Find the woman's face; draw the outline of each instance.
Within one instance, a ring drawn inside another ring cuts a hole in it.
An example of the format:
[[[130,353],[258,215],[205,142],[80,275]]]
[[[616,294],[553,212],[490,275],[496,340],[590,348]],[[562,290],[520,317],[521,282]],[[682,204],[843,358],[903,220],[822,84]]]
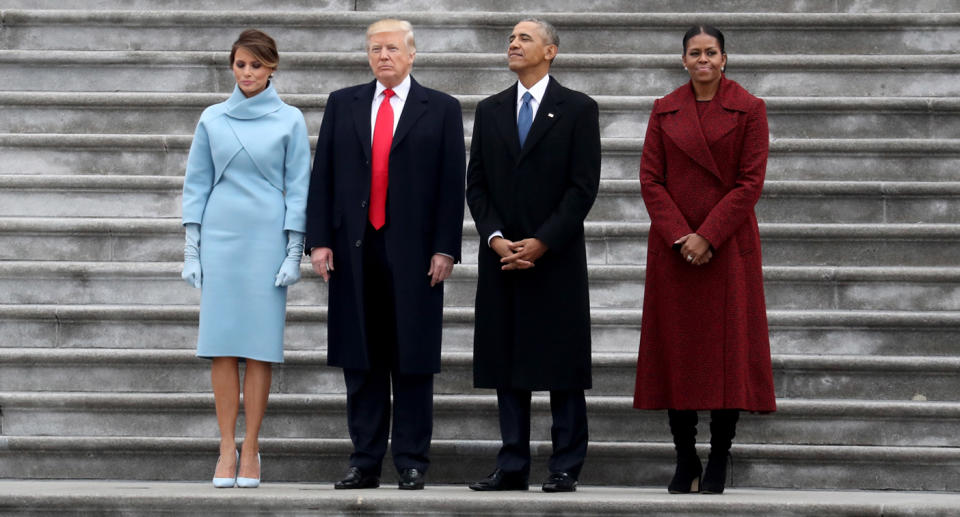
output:
[[[726,63],[726,57],[721,51],[719,43],[715,37],[702,33],[689,39],[683,58],[683,64],[690,75],[692,80],[699,83],[711,83],[720,79],[722,71]]]
[[[239,47],[235,54],[232,69],[239,87],[246,97],[251,97],[263,91],[266,87],[270,76],[275,70],[264,65],[249,51],[245,48]]]

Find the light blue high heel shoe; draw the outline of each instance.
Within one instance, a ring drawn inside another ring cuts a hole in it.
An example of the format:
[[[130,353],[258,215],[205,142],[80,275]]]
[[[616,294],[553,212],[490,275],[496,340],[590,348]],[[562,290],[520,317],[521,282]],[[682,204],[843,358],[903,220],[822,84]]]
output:
[[[260,483],[260,479],[259,474],[257,478],[236,477],[237,486],[241,488],[257,488]],[[262,466],[261,465],[260,453],[258,451],[257,455],[258,467]]]
[[[234,487],[237,482],[236,473],[236,469],[234,477],[213,477],[213,483],[214,487],[219,488],[230,488]],[[239,463],[239,453],[235,450],[236,458],[236,462],[238,466]],[[218,465],[220,460],[218,456]]]

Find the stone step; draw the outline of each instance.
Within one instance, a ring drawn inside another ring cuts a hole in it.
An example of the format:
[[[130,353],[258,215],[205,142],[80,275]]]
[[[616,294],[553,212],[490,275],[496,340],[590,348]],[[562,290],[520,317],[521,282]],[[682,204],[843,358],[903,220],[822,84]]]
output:
[[[191,348],[196,344],[197,306],[111,305],[24,305],[0,305],[0,350],[10,347],[28,349],[50,347],[66,349],[87,348],[180,349]],[[768,310],[771,333],[771,349],[775,353],[947,356],[957,355],[960,313],[945,311],[860,311]],[[596,308],[592,312],[592,339],[594,352],[636,353],[642,312],[638,310]],[[291,306],[287,310],[285,348],[291,351],[315,351],[324,349],[326,336],[325,306]],[[445,309],[444,349],[453,352],[472,352],[473,326],[473,310],[469,307]]]
[[[955,181],[957,167],[960,163],[960,139],[836,138],[776,138],[771,141],[767,180],[868,181]],[[0,150],[7,159],[0,162],[0,175],[52,174],[167,175],[179,176],[183,174],[192,136],[187,134],[7,134],[0,134]],[[603,154],[602,176],[607,179],[636,179],[643,143],[643,138],[603,138],[601,142]],[[468,135],[464,140],[468,150],[471,139]],[[316,136],[310,136],[311,143],[315,144]]]
[[[785,181],[772,180],[765,183],[763,194],[757,206],[758,220],[763,223],[960,223],[960,182],[878,181],[843,182]],[[181,210],[182,178],[177,176],[103,175],[0,175],[0,217],[139,217],[154,218],[177,217]],[[587,221],[649,221],[641,195],[640,183],[636,180],[605,180],[601,181],[597,199],[588,217]],[[469,210],[465,208],[465,220],[471,220]]]
[[[0,92],[0,104],[6,116],[0,121],[0,132],[17,133],[191,134],[204,107],[226,100],[227,95],[214,93],[43,92]],[[960,99],[937,97],[766,97],[770,133],[775,138],[842,138],[855,135],[859,138],[884,138],[893,135],[892,127],[899,138],[950,138],[960,134]],[[636,138],[645,135],[646,124],[655,96],[594,96],[600,106],[601,136],[613,138]],[[327,96],[323,94],[283,94],[284,100],[304,111],[310,135],[316,134],[319,129]],[[457,95],[462,107],[466,134],[471,135],[475,107],[483,95]]]
[[[175,393],[205,392],[209,390],[209,362],[195,358],[193,349],[164,350],[124,348],[102,349],[0,348],[0,391],[170,392]],[[777,396],[789,399],[843,399],[905,401],[960,401],[960,356],[890,356],[773,354],[773,366]],[[341,369],[326,366],[326,352],[287,350],[284,363],[274,368],[272,392],[280,394],[335,394],[344,392]],[[636,372],[636,353],[608,353],[594,352],[593,357],[593,395],[633,395]],[[492,391],[473,389],[472,352],[443,352],[443,372],[436,377],[435,392],[439,394],[488,394]]]
[[[62,91],[67,83],[71,91],[159,91],[231,92],[235,81],[228,67],[228,52],[196,51],[120,51],[0,50],[0,75],[5,76],[5,91]],[[894,55],[820,55],[792,54],[788,60],[776,54],[736,55],[728,75],[758,96],[960,96],[960,84],[952,80],[960,66],[960,55],[950,53],[939,55],[912,54]],[[551,71],[565,86],[594,95],[664,95],[690,79],[679,66],[677,54],[561,54]],[[453,94],[490,94],[500,91],[517,80],[507,68],[503,53],[437,53],[419,52],[414,74],[422,84]],[[364,52],[284,52],[283,67],[274,78],[280,93],[309,93],[328,92],[372,79]],[[65,70],[64,65],[84,70],[74,78]]]
[[[933,12],[950,13],[958,11],[954,0],[927,0],[920,2],[908,0],[783,0],[773,3],[760,0],[714,0],[708,4],[695,0],[677,0],[667,3],[657,0],[593,0],[588,5],[579,0],[487,0],[483,2],[467,2],[460,0],[273,0],[268,3],[256,0],[97,0],[92,5],[90,0],[5,0],[6,9],[70,9],[189,10],[224,10],[233,9],[256,10],[349,11],[378,11],[388,15],[398,11],[450,12],[468,12],[483,11],[527,13],[586,12],[639,13],[656,12],[746,13],[785,12],[838,13],[920,13]]]
[[[863,311],[960,311],[960,268],[868,267],[793,267],[771,266],[764,269],[766,303],[768,310]],[[74,305],[199,305],[199,291],[188,286],[180,278],[181,262],[110,262],[0,261],[0,290],[4,304],[44,305],[68,302]],[[589,269],[591,306],[597,309],[640,309],[643,304],[645,267],[592,265]],[[469,264],[455,266],[453,274],[445,283],[444,300],[447,308],[474,307],[477,281],[477,266]],[[305,260],[301,267],[302,281],[288,291],[288,306],[324,306],[328,296],[326,285]]]
[[[910,265],[914,267],[954,266],[957,246],[960,241],[960,226],[953,224],[811,224],[765,223],[760,226],[764,263],[769,266],[841,266],[858,267]],[[182,261],[183,231],[179,220],[174,218],[76,218],[0,217],[0,260],[135,261]],[[644,264],[649,224],[628,222],[586,222],[585,227],[588,264],[625,265]],[[463,224],[463,263],[475,263],[479,241],[472,223]]]
[[[0,512],[18,514],[29,512],[55,514],[66,512],[96,515],[136,515],[161,514],[166,516],[295,514],[312,515],[350,515],[359,512],[407,516],[434,515],[504,516],[521,514],[527,516],[647,515],[652,516],[675,515],[698,517],[757,515],[789,515],[799,517],[819,517],[826,515],[841,517],[928,515],[951,515],[960,504],[960,496],[954,493],[850,490],[781,490],[732,487],[722,497],[670,495],[663,489],[669,478],[663,478],[655,488],[615,487],[580,485],[576,493],[548,494],[540,492],[536,472],[530,492],[475,493],[462,486],[436,486],[431,477],[425,492],[400,491],[386,483],[378,490],[366,490],[359,496],[353,491],[331,490],[329,483],[318,485],[265,481],[258,490],[216,491],[206,482],[162,482],[83,480],[0,480]]]
[[[1,392],[0,401],[4,436],[94,436],[219,437],[212,393],[191,393]],[[960,419],[960,402],[892,402],[888,401],[779,399],[776,413],[769,415],[743,414],[735,441],[741,444],[902,446],[960,447],[956,428]],[[267,438],[339,439],[349,436],[346,426],[346,400],[344,394],[280,394],[272,394],[260,436]],[[634,411],[630,396],[596,396],[588,394],[587,403],[591,442],[629,441],[671,442],[665,411]],[[435,395],[433,440],[490,440],[499,436],[496,395]],[[532,398],[532,437],[549,436],[551,424],[549,397],[540,393]],[[709,443],[709,412],[701,412],[702,442]],[[242,411],[237,429],[244,429]]]
[[[7,48],[42,50],[129,50],[216,51],[227,49],[242,30],[255,25],[276,37],[282,52],[336,51],[349,52],[358,50],[365,27],[385,15],[381,12],[270,11],[264,12],[232,9],[174,12],[158,10],[119,11],[107,10],[8,10],[3,13],[4,30],[0,42]],[[920,54],[951,53],[954,49],[952,42],[960,38],[960,13],[866,13],[858,14],[817,13],[712,13],[709,22],[723,29],[732,55],[755,53],[795,54],[799,47],[807,54]],[[702,23],[702,13],[645,13],[555,12],[546,17],[559,29],[563,52],[584,53],[678,53],[683,33],[693,24]],[[415,28],[418,49],[430,52],[505,52],[510,31],[523,16],[515,12],[419,12],[415,10],[390,14],[410,21]]]
[[[729,487],[932,490],[955,490],[960,484],[960,447],[895,447],[735,444],[732,450],[734,461]],[[191,480],[207,482],[216,458],[218,441],[214,438],[146,437],[9,437],[4,437],[5,447],[0,453],[0,476],[32,479],[78,477],[90,479]],[[673,444],[629,441],[592,443],[580,480],[586,485],[662,486],[674,472]],[[330,483],[342,476],[351,447],[348,439],[291,439],[269,438],[260,440],[264,483],[287,481]],[[493,470],[499,440],[434,440],[431,447],[430,482],[442,484],[463,484]],[[545,457],[549,455],[550,441],[531,441],[533,479],[546,474]],[[385,483],[393,478],[392,468],[384,468]]]

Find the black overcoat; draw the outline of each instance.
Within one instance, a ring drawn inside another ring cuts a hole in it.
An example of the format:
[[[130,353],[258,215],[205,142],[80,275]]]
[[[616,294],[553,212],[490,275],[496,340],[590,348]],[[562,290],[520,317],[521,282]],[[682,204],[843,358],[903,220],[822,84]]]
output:
[[[597,104],[590,96],[565,88],[551,78],[523,148],[520,148],[516,123],[516,86],[481,101],[477,106],[467,176],[467,202],[480,236],[474,348],[474,379],[476,387],[542,390],[591,388],[591,343],[587,267],[583,223],[595,199],[599,184],[601,155]],[[509,241],[537,237],[550,248],[529,270],[502,272],[499,257],[487,244],[488,236],[499,229]]]
[[[460,262],[464,203],[464,141],[460,102],[447,94],[420,86],[411,76],[411,86],[393,138],[389,161],[387,212],[384,240],[393,278],[397,324],[397,367],[404,374],[437,373],[440,367],[443,284],[430,288],[428,272],[432,255],[443,252]],[[329,283],[328,324],[328,364],[345,368],[366,369],[370,367],[364,316],[363,241],[367,224],[371,176],[371,108],[376,82],[372,82],[332,92],[328,97],[317,145],[308,200],[305,248],[332,247],[335,269]]]

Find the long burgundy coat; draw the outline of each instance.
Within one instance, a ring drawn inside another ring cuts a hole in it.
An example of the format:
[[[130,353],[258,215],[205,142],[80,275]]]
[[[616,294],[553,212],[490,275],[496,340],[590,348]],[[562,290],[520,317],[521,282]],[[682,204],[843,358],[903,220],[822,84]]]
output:
[[[760,240],[754,208],[763,187],[769,144],[765,104],[735,82],[722,77],[718,91],[700,121],[692,85],[688,83],[654,103],[644,143],[640,172],[642,194],[651,222],[648,244],[645,292],[634,406],[640,409],[738,409],[767,412],[776,410],[762,276]],[[671,244],[688,233],[696,233],[710,241],[714,256],[708,264],[697,267],[686,262]]]

